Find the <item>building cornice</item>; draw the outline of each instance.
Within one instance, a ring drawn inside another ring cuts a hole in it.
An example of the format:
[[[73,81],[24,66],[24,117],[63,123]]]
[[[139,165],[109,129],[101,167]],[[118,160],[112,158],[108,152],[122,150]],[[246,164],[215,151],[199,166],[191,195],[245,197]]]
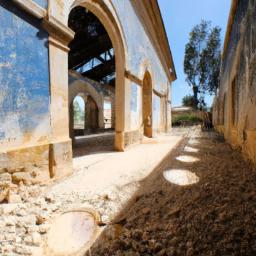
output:
[[[22,9],[34,17],[39,19],[43,19],[46,16],[47,12],[44,8],[41,7],[37,4],[31,0],[14,0],[12,1]]]
[[[163,21],[160,9],[157,0],[131,0],[136,12],[142,23],[154,46],[168,77],[170,81],[174,81],[177,78],[174,64],[168,40]]]
[[[67,46],[73,39],[75,35],[74,31],[73,31],[68,27],[62,23],[52,16],[47,16],[42,20],[42,24],[46,31],[53,37],[64,44],[64,46]]]
[[[232,29],[235,18],[235,15],[237,10],[238,4],[238,0],[232,0],[232,2],[229,17],[226,32],[224,43],[224,45],[222,55],[222,59],[226,58],[225,57],[228,46],[230,39]]]
[[[41,21],[42,27],[48,32],[51,37],[49,40],[50,43],[66,51],[69,51],[68,44],[73,40],[75,33],[68,27],[59,21],[54,17],[50,15],[48,15],[46,9],[43,8],[37,4],[32,0],[12,0],[17,6],[30,15],[35,18]]]

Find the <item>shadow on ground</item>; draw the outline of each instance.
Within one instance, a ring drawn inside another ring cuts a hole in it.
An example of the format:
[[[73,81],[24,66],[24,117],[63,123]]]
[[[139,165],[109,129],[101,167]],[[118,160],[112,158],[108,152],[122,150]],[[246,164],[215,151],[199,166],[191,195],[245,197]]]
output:
[[[77,137],[73,143],[73,157],[75,158],[83,156],[101,153],[106,153],[115,151],[114,150],[114,139],[115,135],[114,132],[110,132],[106,133],[102,133],[90,135],[85,136]]]
[[[90,255],[122,256],[151,255],[157,255],[161,256],[170,255],[256,255],[256,195],[255,191],[256,179],[256,173],[250,165],[246,163],[239,152],[233,150],[214,132],[197,132],[183,140],[179,147],[168,156],[149,177],[141,181],[141,189],[117,217],[105,229],[103,233],[91,249]]]

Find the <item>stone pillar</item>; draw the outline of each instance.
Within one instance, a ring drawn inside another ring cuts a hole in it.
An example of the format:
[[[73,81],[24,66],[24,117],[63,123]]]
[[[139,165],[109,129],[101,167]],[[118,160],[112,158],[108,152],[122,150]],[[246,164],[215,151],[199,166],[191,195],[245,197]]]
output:
[[[114,129],[115,129],[115,118],[116,120],[115,113],[115,99],[113,95],[111,98],[111,128]]]
[[[74,139],[74,115],[73,102],[72,102],[69,107],[69,135],[72,140]]]
[[[67,46],[69,42],[74,38],[74,32],[51,16],[49,16],[43,20],[43,25],[49,33],[49,56],[50,78],[50,84],[51,100],[50,104],[51,126],[50,151],[49,154],[49,167],[51,178],[60,178],[68,175],[72,173],[72,144],[69,135],[70,126],[69,125],[68,87],[68,53],[69,49]]]
[[[98,128],[104,129],[105,128],[104,125],[104,95],[100,95],[101,97],[101,102],[102,102],[101,106],[98,106]]]

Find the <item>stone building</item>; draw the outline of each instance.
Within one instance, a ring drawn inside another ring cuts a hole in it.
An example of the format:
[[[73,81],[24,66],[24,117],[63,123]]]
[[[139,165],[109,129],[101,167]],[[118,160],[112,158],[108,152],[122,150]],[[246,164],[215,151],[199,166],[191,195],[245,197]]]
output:
[[[225,137],[234,147],[241,148],[245,155],[256,164],[256,116],[255,112],[256,108],[256,18],[256,0],[233,0],[229,18],[223,54],[222,58],[221,79],[220,87],[214,102],[213,111],[213,122],[217,130],[224,134]]]
[[[160,132],[168,132],[171,127],[171,84],[176,78],[175,70],[157,0],[11,0],[1,0],[0,5],[0,167],[0,173],[11,173],[13,181],[38,182],[52,178],[59,178],[72,173],[72,124],[72,119],[72,102],[75,95],[84,93],[94,127],[101,127],[103,123],[102,117],[103,109],[102,97],[104,90],[111,92],[113,104],[111,125],[115,130],[115,150],[123,151],[132,144],[137,143],[145,136],[151,137]],[[99,83],[103,89],[99,89]]]

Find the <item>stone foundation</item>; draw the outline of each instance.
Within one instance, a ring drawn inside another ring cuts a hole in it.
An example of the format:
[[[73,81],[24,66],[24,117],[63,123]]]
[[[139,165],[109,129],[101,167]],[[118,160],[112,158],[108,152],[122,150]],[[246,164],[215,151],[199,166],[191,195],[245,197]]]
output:
[[[135,130],[137,131],[130,131],[125,133],[124,138],[124,142],[125,148],[126,148],[132,145],[133,144],[139,143],[142,140],[143,136],[143,132],[139,130]]]
[[[50,145],[50,151],[49,157],[50,155],[49,164],[49,169],[51,178],[59,179],[67,176],[71,174],[72,174],[72,144],[71,139],[67,141],[57,142],[53,144]]]
[[[34,184],[49,180],[50,177],[49,172],[49,145],[39,145],[41,146],[30,147],[22,149],[18,149],[10,151],[0,154],[0,167],[1,165],[0,171],[1,175],[10,174],[12,178],[12,182],[17,184],[22,181],[25,184]]]
[[[72,154],[71,141],[59,142],[58,143],[41,145],[30,147],[11,150],[5,153],[0,153],[0,202],[5,200],[9,201],[10,194],[15,195],[16,186],[22,184],[28,185],[46,183],[52,178],[58,179],[66,176],[72,173]]]
[[[227,136],[229,136],[229,132],[225,132],[224,126],[216,126],[215,129],[220,133],[224,135],[224,136],[231,145],[232,147],[240,150],[244,153],[245,157],[251,161],[252,163],[256,165],[256,130],[245,130],[242,137],[241,133],[240,135],[236,129],[232,129],[230,133],[230,137]]]

